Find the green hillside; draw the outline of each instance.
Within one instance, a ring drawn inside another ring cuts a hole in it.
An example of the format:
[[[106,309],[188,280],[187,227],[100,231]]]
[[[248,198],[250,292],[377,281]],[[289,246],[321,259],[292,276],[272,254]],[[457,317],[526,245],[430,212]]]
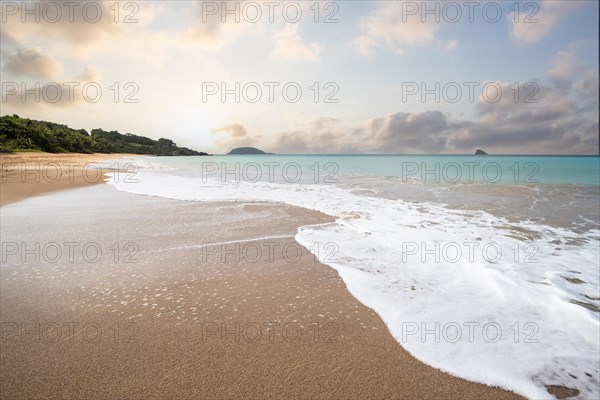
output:
[[[78,130],[57,123],[27,119],[15,115],[9,116],[0,116],[0,152],[29,151],[42,151],[52,153],[125,153],[170,156],[187,155],[206,155],[208,154],[177,146],[172,140],[163,138],[156,140],[128,133],[124,134],[114,131],[109,132],[102,129],[94,129],[89,133],[83,129]]]

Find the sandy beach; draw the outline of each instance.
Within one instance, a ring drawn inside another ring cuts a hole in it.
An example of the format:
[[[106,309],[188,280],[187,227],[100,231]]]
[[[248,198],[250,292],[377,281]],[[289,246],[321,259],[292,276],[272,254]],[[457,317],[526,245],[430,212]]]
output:
[[[239,399],[325,398],[330,399],[368,398],[373,399],[427,398],[436,399],[506,399],[521,398],[511,392],[463,380],[423,364],[406,352],[392,336],[378,315],[351,296],[336,271],[318,262],[312,254],[293,239],[299,226],[331,222],[330,216],[294,207],[264,203],[195,203],[122,193],[108,185],[94,185],[82,178],[63,179],[58,183],[20,182],[17,174],[7,174],[7,181],[2,183],[2,226],[3,256],[0,283],[2,335],[0,351],[0,391],[2,399],[42,398],[131,399],[170,398]],[[114,159],[115,155],[28,155],[2,156],[2,164],[24,162],[83,163]],[[25,251],[40,244],[39,259]]]
[[[137,155],[121,154],[56,154],[40,152],[24,152],[20,153],[0,153],[0,165],[2,189],[0,191],[0,206],[12,203],[30,197],[49,192],[56,191],[93,184],[103,183],[105,179],[105,174],[109,170],[100,168],[100,164],[110,160],[134,157]],[[113,168],[124,168],[125,162],[121,165],[117,163]]]

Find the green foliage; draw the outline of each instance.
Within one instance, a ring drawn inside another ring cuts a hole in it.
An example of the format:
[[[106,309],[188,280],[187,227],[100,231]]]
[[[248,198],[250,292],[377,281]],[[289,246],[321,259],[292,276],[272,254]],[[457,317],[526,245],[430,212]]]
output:
[[[0,117],[0,152],[8,152],[29,150],[34,151],[43,151],[53,153],[67,152],[78,153],[124,153],[158,155],[206,155],[206,154],[182,147],[178,147],[172,140],[162,138],[157,141],[149,138],[128,133],[122,134],[116,131],[105,131],[101,129],[93,129],[90,134],[82,129],[76,130],[64,125],[43,121],[39,121],[21,118],[17,115],[7,116]]]
[[[161,137],[158,141],[157,147],[159,154],[164,155],[169,155],[175,148],[176,147],[174,142],[168,139],[162,138]]]

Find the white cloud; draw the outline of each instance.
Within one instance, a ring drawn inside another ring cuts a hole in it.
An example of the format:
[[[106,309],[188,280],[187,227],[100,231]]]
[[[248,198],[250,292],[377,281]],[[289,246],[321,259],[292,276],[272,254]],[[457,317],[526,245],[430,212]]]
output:
[[[370,56],[376,48],[387,48],[401,55],[404,51],[402,46],[414,46],[428,44],[434,42],[436,32],[439,27],[438,23],[426,21],[422,22],[420,16],[416,15],[403,15],[404,6],[403,1],[394,1],[380,4],[365,18],[360,22],[360,28],[361,34],[353,41],[362,55]]]
[[[116,4],[105,2],[96,2],[83,13],[83,3],[58,1],[51,4],[59,8],[61,17],[55,21],[47,16],[40,18],[37,23],[33,15],[22,21],[20,12],[4,16],[6,22],[0,25],[3,44],[12,44],[17,47],[31,47],[32,43],[58,59],[90,60],[93,56],[107,54],[118,57],[136,58],[157,65],[164,61],[164,53],[173,47],[172,32],[166,31],[154,31],[149,28],[165,5],[147,3],[123,2]],[[27,4],[28,9],[33,9],[36,4],[39,9],[44,9],[42,4],[49,2],[33,2]],[[91,19],[90,15],[97,15],[99,20]],[[17,7],[26,7],[24,2]]]
[[[81,7],[72,9],[64,2],[52,2],[60,11],[56,14],[62,16],[55,21],[48,17],[36,19],[34,15],[22,21],[21,14],[21,8],[31,10],[36,9],[41,10],[45,2],[32,2],[27,4],[23,3],[18,5],[19,12],[5,15],[1,30],[2,36],[6,36],[15,43],[23,43],[37,37],[42,38],[50,42],[67,41],[71,51],[84,52],[90,48],[97,47],[100,39],[114,39],[121,34],[121,24],[114,23],[111,11],[102,3],[94,3],[89,15],[98,15],[98,20],[87,18],[88,14],[83,12]]]
[[[459,45],[459,42],[456,40],[450,40],[445,46],[445,50],[450,51],[457,49]]]
[[[314,43],[310,44],[306,44],[298,32],[298,25],[292,24],[288,24],[284,29],[273,34],[274,48],[271,54],[271,60],[298,61],[306,61],[313,62],[317,60],[321,47]]]
[[[88,67],[86,67],[82,73],[76,77],[77,81],[86,82],[98,82],[100,78],[99,74],[98,73],[95,69]]]
[[[238,24],[234,15],[230,15],[223,20],[221,12],[209,13],[205,11],[205,7],[220,9],[224,3],[220,5],[214,2],[200,1],[195,2],[191,2],[187,11],[192,17],[190,26],[186,28],[181,37],[183,46],[189,46],[203,50],[215,52],[233,44],[244,35],[248,33],[259,24],[253,24],[245,23],[242,19]],[[206,5],[211,2],[210,6]]]
[[[563,51],[559,52],[553,59],[553,67],[549,70],[548,74],[550,78],[557,80],[566,80],[574,78],[578,72],[579,68],[575,59],[576,54],[574,49],[570,48],[570,49]]]
[[[220,149],[226,152],[234,148],[240,147],[251,146],[255,145],[260,139],[260,136],[255,136],[249,135],[245,127],[240,124],[230,124],[223,127],[216,128],[211,130],[211,134],[214,142]]]
[[[511,24],[511,37],[518,42],[525,43],[536,43],[546,36],[563,20],[571,13],[582,8],[587,3],[578,1],[545,1],[537,3],[532,3],[539,7],[539,11],[533,8],[524,9],[519,7],[519,14],[511,13],[508,17]]]

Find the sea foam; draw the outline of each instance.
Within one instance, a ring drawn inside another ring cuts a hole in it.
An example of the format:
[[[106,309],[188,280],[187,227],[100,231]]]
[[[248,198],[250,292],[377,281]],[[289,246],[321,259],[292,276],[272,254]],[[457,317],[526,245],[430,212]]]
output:
[[[600,277],[598,267],[600,239],[597,228],[577,233],[564,228],[525,221],[516,222],[479,210],[455,210],[438,203],[405,201],[379,197],[363,183],[362,190],[353,190],[335,185],[301,183],[241,182],[194,178],[192,173],[153,167],[139,170],[134,184],[112,179],[108,183],[125,192],[191,201],[255,201],[280,202],[322,212],[336,217],[335,223],[301,227],[296,236],[297,241],[313,251],[323,263],[336,269],[353,295],[380,315],[397,341],[413,355],[427,364],[469,380],[503,387],[532,398],[553,398],[546,390],[546,385],[562,385],[579,390],[581,398],[599,398],[600,327],[597,309]]]

